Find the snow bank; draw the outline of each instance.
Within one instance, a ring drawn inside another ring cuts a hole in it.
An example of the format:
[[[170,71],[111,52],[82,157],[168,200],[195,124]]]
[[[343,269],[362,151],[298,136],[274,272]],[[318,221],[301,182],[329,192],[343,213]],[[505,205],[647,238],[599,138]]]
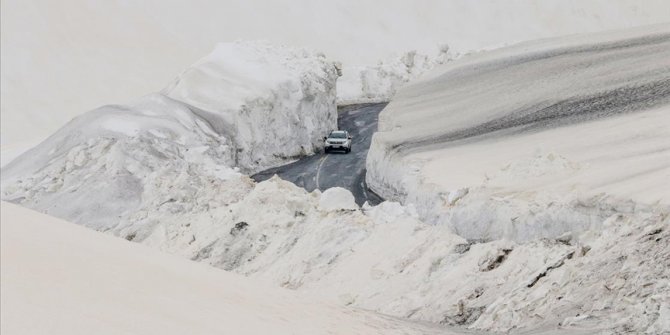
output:
[[[78,227],[72,224],[13,205],[2,202],[2,236],[1,309],[2,317],[1,330],[3,334],[185,334],[189,333],[206,334],[234,333],[239,334],[429,334],[444,333],[439,328],[406,322],[369,312],[339,306],[326,302],[316,302],[314,298],[275,288],[261,282],[178,258]]]
[[[266,43],[238,42],[218,45],[214,51],[184,71],[162,92],[167,96],[195,107],[196,114],[207,120],[217,133],[226,135],[236,149],[236,165],[249,172],[255,172],[284,162],[288,159],[313,153],[320,147],[319,142],[323,135],[337,128],[336,93],[335,81],[339,77],[334,64],[326,60],[325,56],[305,49],[272,46]]]
[[[326,211],[352,210],[356,210],[359,208],[356,204],[353,195],[349,190],[339,187],[335,187],[325,190],[320,198],[319,203],[319,208]]]
[[[367,182],[370,187],[385,198],[415,204],[421,218],[431,223],[445,224],[468,240],[491,240],[503,238],[521,241],[544,237],[557,237],[566,232],[598,229],[606,218],[616,213],[652,212],[667,207],[670,200],[665,185],[669,179],[670,163],[667,153],[670,134],[667,129],[670,100],[668,62],[670,58],[670,27],[665,25],[626,31],[539,41],[464,57],[435,70],[400,91],[379,116],[379,132],[374,135],[367,159]]]
[[[336,127],[335,82],[338,70],[322,56],[305,50],[270,46],[265,43],[246,43],[220,44],[215,51],[184,72],[164,92],[146,96],[127,106],[113,105],[102,107],[78,117],[36,147],[25,153],[2,169],[2,198],[62,218],[100,230],[120,232],[127,224],[145,216],[146,211],[156,207],[169,207],[175,211],[208,208],[219,202],[234,199],[250,187],[251,181],[237,170],[251,172],[285,162],[297,156],[311,154],[320,147],[320,137]],[[150,229],[153,223],[148,218],[143,227]]]
[[[386,61],[382,60],[375,66],[343,66],[343,75],[337,82],[338,92],[337,97],[338,105],[381,102],[388,102],[395,95],[396,91],[409,82],[438,65],[446,63],[455,57],[449,53],[448,45],[442,45],[438,50],[438,54],[429,56],[412,51],[407,52],[398,57]]]

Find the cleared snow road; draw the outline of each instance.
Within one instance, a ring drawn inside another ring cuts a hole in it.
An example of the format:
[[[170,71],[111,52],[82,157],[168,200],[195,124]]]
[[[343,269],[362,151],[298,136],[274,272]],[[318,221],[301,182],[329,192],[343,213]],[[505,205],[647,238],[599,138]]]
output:
[[[377,128],[378,115],[387,103],[355,105],[341,107],[338,111],[338,129],[348,130],[353,138],[351,153],[335,152],[328,154],[323,153],[306,157],[290,164],[266,170],[255,174],[252,178],[257,181],[262,181],[268,179],[276,174],[283,179],[290,181],[309,191],[317,189],[323,190],[333,187],[342,187],[351,191],[356,199],[357,204],[361,205],[366,201],[372,204],[377,204],[383,200],[369,190],[365,182],[365,163],[372,136]]]

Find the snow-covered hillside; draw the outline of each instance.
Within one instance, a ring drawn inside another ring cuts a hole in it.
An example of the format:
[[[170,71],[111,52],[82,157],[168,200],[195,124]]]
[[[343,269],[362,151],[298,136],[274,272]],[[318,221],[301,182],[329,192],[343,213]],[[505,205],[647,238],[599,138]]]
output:
[[[463,58],[434,71],[428,77],[401,90],[396,97],[380,114],[379,131],[374,136],[367,160],[368,184],[386,198],[416,204],[421,217],[430,223],[446,223],[462,236],[475,240],[506,238],[521,240],[558,236],[566,232],[600,227],[604,219],[615,213],[667,211],[670,200],[666,185],[670,184],[670,137],[668,111],[670,107],[670,25],[628,31],[534,42]]]
[[[273,287],[261,282],[178,258],[78,227],[72,224],[10,204],[2,202],[2,224],[1,318],[0,330],[5,335],[24,334],[288,334],[444,334],[448,332],[437,327],[417,324],[326,302],[319,298],[301,295]]]
[[[48,0],[2,0],[0,9],[1,63],[0,79],[1,145],[44,139],[75,116],[110,103],[126,103],[147,93],[157,91],[177,73],[210,51],[216,43],[243,40],[268,39],[274,43],[309,47],[324,51],[330,59],[341,61],[345,67],[375,65],[378,61],[413,50],[423,54],[431,54],[437,46],[447,42],[457,54],[525,40],[667,22],[670,5],[666,0],[513,0],[430,0],[419,3],[399,0],[384,1],[383,6],[376,0],[317,1],[311,0],[216,1],[204,0],[91,1],[87,0],[52,1]]]

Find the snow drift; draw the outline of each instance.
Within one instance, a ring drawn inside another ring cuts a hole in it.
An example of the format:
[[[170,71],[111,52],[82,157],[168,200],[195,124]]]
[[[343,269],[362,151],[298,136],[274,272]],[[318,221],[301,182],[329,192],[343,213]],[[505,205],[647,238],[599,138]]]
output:
[[[367,182],[370,187],[385,198],[416,204],[420,216],[428,222],[448,225],[460,235],[471,240],[490,240],[505,238],[522,241],[543,237],[557,237],[564,233],[598,228],[606,218],[616,213],[667,211],[669,199],[666,185],[670,175],[668,112],[670,103],[670,28],[666,25],[626,31],[539,41],[465,57],[441,67],[400,91],[379,116],[379,132],[374,135],[367,160]]]

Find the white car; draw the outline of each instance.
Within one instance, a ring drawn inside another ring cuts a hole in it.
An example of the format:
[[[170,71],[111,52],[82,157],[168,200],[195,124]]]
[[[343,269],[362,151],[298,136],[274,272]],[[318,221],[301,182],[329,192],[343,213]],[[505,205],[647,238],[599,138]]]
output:
[[[325,143],[324,150],[327,153],[333,150],[342,150],[346,153],[350,153],[351,149],[352,138],[348,132],[343,130],[339,130],[337,131],[332,131],[329,136],[324,138]]]

